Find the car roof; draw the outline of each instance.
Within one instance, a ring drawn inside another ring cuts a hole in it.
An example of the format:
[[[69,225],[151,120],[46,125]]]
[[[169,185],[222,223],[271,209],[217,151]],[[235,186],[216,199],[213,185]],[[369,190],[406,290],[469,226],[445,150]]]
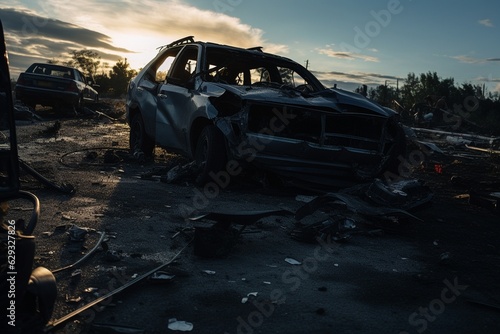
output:
[[[160,52],[166,49],[182,46],[189,45],[198,45],[204,47],[215,47],[225,49],[233,50],[239,52],[245,52],[250,54],[259,55],[272,58],[278,59],[283,61],[294,62],[295,64],[295,61],[289,58],[270,53],[264,52],[263,47],[259,46],[249,48],[245,48],[229,45],[216,43],[212,42],[196,41],[193,36],[187,36],[171,43],[160,47],[159,46]]]
[[[75,70],[79,70],[77,69],[76,68],[62,65],[46,63],[34,63],[30,66],[40,66],[54,68],[68,69]]]

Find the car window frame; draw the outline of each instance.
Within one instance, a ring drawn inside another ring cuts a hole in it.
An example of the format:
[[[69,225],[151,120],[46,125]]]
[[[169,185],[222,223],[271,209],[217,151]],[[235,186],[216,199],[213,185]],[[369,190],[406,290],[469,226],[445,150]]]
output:
[[[194,75],[199,72],[200,62],[201,47],[196,44],[188,44],[183,47],[177,54],[167,74],[166,81],[167,84],[171,84],[188,88],[193,88],[189,86],[193,83],[192,79],[196,76]],[[179,76],[180,73],[185,71],[185,68],[189,61],[195,60],[194,70],[191,71],[188,79],[180,77]],[[191,57],[190,51],[194,50],[195,58]]]

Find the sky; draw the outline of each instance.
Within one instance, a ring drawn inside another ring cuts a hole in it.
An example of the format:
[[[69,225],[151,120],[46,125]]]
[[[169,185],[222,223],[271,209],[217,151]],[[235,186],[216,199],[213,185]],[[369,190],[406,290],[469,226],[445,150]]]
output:
[[[409,73],[436,72],[440,78],[454,78],[457,86],[466,83],[485,85],[489,92],[500,92],[500,2],[491,0],[224,0],[16,0],[0,0],[0,18],[4,26],[11,68],[11,76],[15,78],[33,62],[67,58],[73,50],[89,49],[99,53],[103,65],[100,70],[108,71],[117,61],[127,59],[133,69],[141,69],[157,52],[157,48],[180,38],[193,35],[196,40],[207,41],[244,47],[262,46],[266,52],[276,53],[290,58],[306,66],[327,86],[337,85],[350,91],[363,84],[401,87]]]

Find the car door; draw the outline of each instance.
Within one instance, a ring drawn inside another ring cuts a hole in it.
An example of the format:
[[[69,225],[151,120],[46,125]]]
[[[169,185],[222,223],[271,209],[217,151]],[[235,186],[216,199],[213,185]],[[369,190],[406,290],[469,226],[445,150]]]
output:
[[[77,83],[78,86],[81,91],[83,98],[88,100],[89,98],[89,94],[87,86],[85,82],[85,78],[82,73],[77,70],[74,70],[74,79]]]
[[[95,95],[93,91],[89,85],[88,86],[87,78],[79,71],[75,70],[75,80],[79,82],[81,82],[83,88],[83,92],[82,92],[84,99],[94,101],[95,97]]]
[[[180,153],[190,155],[189,135],[190,123],[192,115],[196,108],[193,102],[193,76],[197,69],[199,50],[198,46],[188,45],[183,48],[177,56],[168,73],[166,80],[159,86],[157,97],[156,130],[156,140],[159,145]]]

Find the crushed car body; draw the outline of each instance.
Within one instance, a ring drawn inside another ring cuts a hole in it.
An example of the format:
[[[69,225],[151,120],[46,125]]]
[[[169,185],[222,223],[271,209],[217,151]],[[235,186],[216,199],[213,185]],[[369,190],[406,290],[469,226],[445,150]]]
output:
[[[226,170],[230,176],[248,163],[281,176],[321,183],[327,180],[339,185],[375,178],[395,165],[398,157],[405,150],[405,136],[399,121],[398,114],[367,99],[361,95],[335,88],[325,88],[313,74],[301,65],[287,58],[263,52],[260,48],[246,49],[212,43],[194,41],[191,36],[162,47],[156,56],[130,83],[127,96],[127,119],[130,125],[130,149],[150,157],[156,145],[195,160],[200,169],[198,181],[205,182],[222,170]]]

